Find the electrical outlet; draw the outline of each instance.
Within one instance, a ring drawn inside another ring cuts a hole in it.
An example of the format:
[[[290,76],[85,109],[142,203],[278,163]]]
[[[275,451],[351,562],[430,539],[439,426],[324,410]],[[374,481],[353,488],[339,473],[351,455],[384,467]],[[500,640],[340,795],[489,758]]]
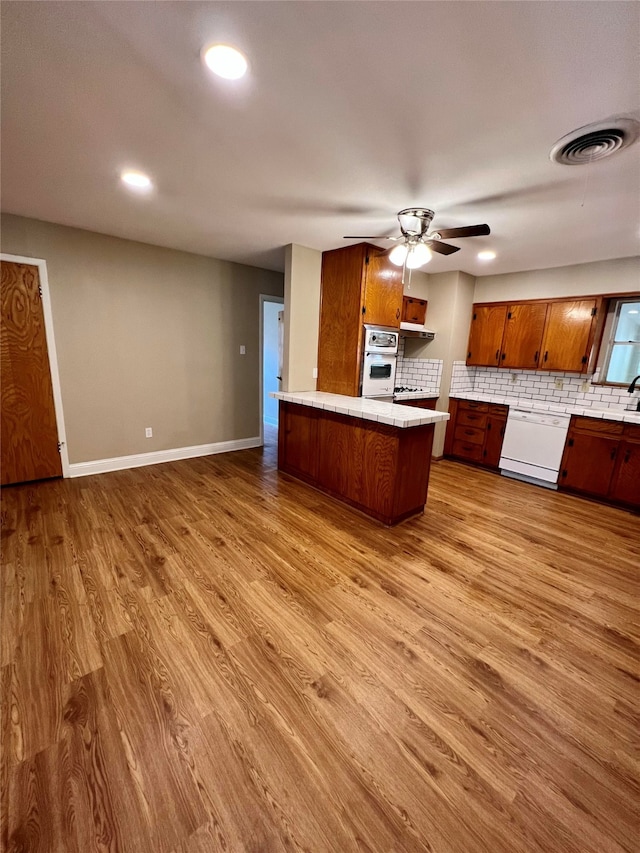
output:
[[[245,345],[241,345],[240,348],[240,353],[241,355],[245,355],[246,353],[246,349]]]
[[[147,427],[146,429],[145,427],[145,437],[147,438],[151,438],[153,435],[153,431],[151,427]]]
[[[588,381],[590,380],[587,380],[583,381],[580,387],[580,392],[585,393],[589,392],[591,385],[592,384]]]
[[[554,385],[555,389],[560,390],[564,389],[563,388],[564,382],[563,384],[563,379],[557,378],[559,379],[555,379]]]
[[[511,376],[511,381],[512,383],[516,383],[518,380],[518,374],[514,373],[512,373]]]
[[[312,378],[317,379],[318,375],[318,368],[316,367],[314,367],[312,373]]]

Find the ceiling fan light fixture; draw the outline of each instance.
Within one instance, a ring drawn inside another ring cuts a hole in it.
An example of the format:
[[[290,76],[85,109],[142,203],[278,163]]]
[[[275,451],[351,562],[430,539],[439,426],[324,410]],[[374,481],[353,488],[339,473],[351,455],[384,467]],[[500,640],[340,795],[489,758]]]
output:
[[[409,269],[415,269],[424,265],[430,261],[432,257],[432,253],[426,244],[422,242],[417,242],[411,246],[407,258],[406,264]]]
[[[479,252],[477,256],[480,260],[486,261],[488,260],[492,260],[496,258],[496,253],[491,250],[485,250]]]
[[[406,243],[402,243],[395,246],[390,253],[389,258],[390,262],[398,266],[402,266],[404,263],[408,253],[408,248]]]

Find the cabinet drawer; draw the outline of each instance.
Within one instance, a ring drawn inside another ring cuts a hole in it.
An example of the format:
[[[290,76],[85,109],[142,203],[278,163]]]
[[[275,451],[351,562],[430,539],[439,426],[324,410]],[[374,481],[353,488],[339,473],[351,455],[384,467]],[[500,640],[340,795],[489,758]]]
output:
[[[487,413],[489,409],[489,404],[485,402],[475,401],[459,401],[458,406],[458,411],[475,411],[480,412]]]
[[[454,456],[479,462],[482,461],[483,449],[481,444],[475,444],[460,440],[454,440],[452,452]]]
[[[467,426],[456,426],[454,437],[454,441],[460,441],[464,443],[471,443],[480,445],[482,447],[485,437],[485,430]]]
[[[489,413],[492,414],[502,416],[505,418],[508,416],[508,406],[504,405],[496,404],[489,404]]]
[[[624,435],[628,437],[633,439],[640,440],[640,425],[624,424]]]
[[[625,425],[621,422],[612,421],[596,418],[580,417],[576,417],[572,423],[571,428],[575,431],[614,435],[621,435]]]
[[[475,427],[479,429],[483,429],[486,427],[487,419],[487,414],[476,411],[466,411],[459,411],[456,420],[456,426],[468,426]]]

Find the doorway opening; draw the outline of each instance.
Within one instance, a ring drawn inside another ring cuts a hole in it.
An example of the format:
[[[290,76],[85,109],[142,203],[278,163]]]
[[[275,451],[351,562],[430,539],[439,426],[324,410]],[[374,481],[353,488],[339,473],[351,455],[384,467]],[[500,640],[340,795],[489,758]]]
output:
[[[277,442],[278,412],[278,401],[270,397],[270,393],[282,389],[282,371],[284,316],[284,298],[275,296],[260,295],[260,330],[261,334],[260,351],[260,432],[262,443],[272,444]]]

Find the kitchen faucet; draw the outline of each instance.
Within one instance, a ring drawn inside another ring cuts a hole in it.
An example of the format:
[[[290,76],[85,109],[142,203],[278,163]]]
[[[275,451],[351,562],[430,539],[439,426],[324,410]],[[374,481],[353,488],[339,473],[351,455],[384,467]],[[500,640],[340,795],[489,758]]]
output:
[[[640,375],[637,375],[632,381],[627,390],[629,394],[633,394],[636,389],[636,385],[640,379]],[[636,409],[640,413],[640,399],[639,397]]]

